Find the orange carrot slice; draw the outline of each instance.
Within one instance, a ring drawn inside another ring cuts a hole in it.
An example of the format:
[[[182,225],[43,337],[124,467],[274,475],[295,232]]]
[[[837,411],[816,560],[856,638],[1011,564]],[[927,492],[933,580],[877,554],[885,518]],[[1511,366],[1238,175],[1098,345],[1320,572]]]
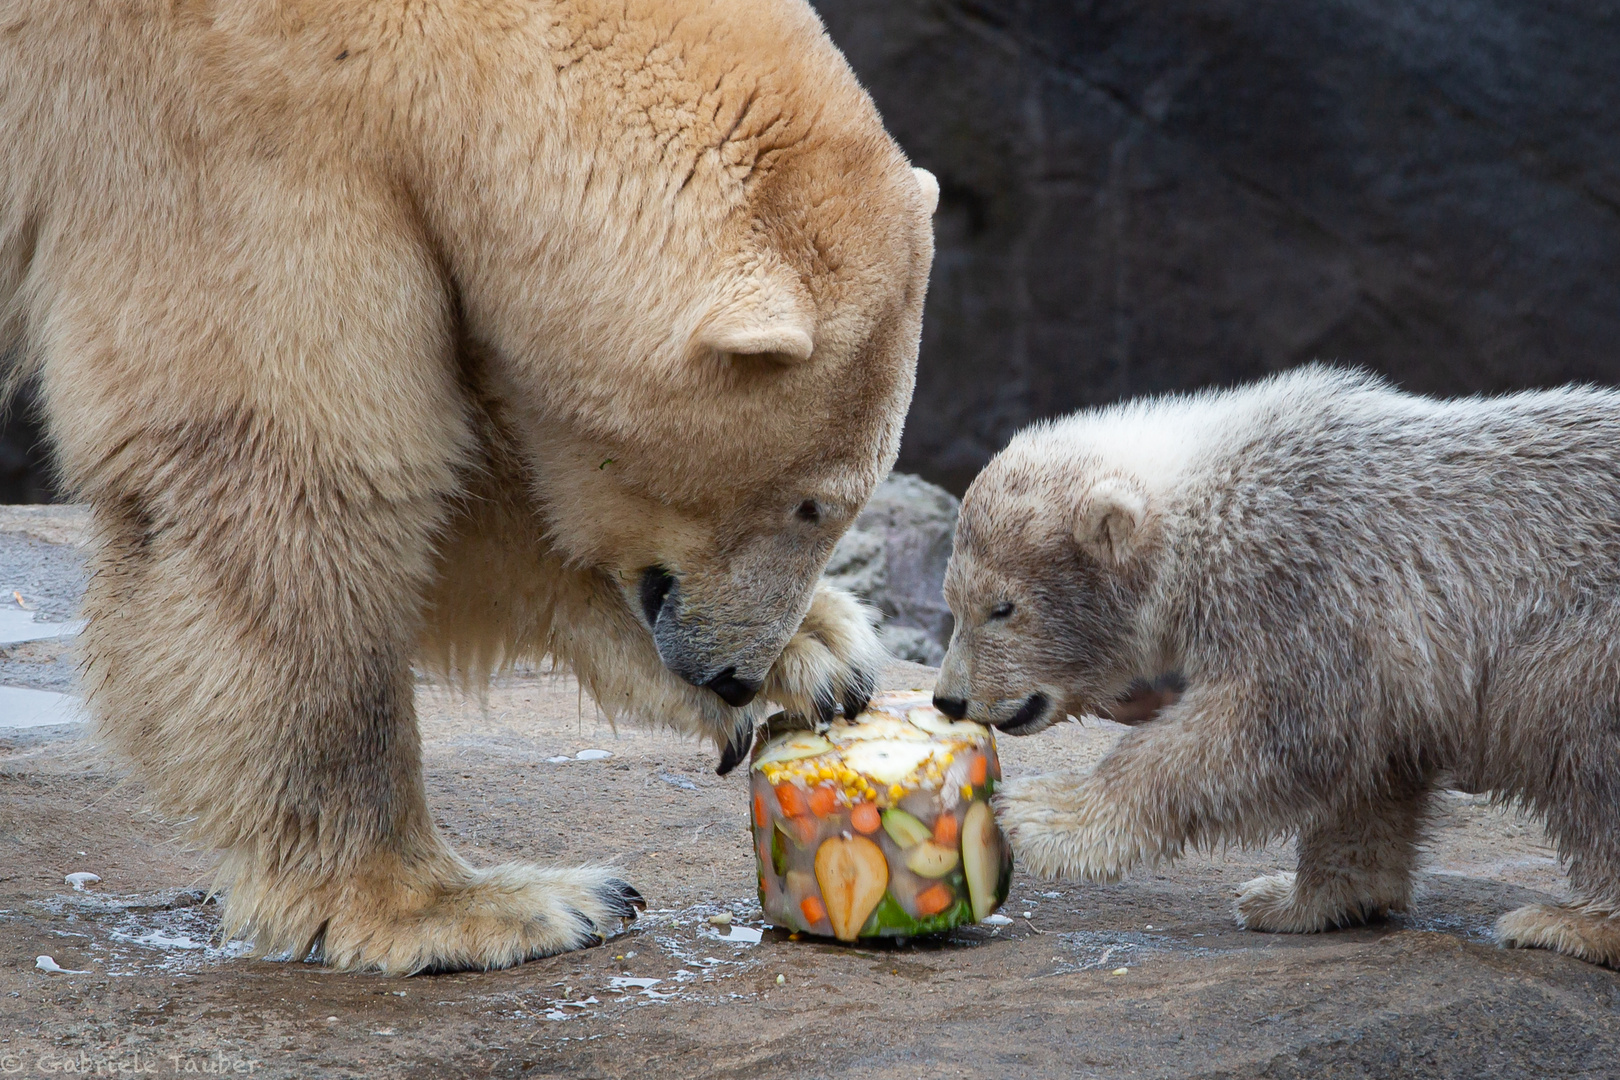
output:
[[[819,898],[814,896],[806,896],[800,903],[800,908],[808,925],[812,927],[828,917],[825,906]]]
[[[952,848],[956,846],[959,834],[959,826],[953,811],[944,811],[939,814],[935,821],[933,830],[934,842],[942,847]]]
[[[827,817],[836,810],[836,792],[831,786],[819,786],[811,792],[809,799],[809,808],[817,817]]]
[[[815,841],[819,831],[817,823],[813,818],[806,816],[799,816],[787,819],[789,826],[793,829],[801,847],[807,847]]]
[[[783,813],[791,817],[805,814],[808,809],[803,793],[792,782],[785,782],[776,786],[775,792]]]
[[[862,802],[854,807],[851,812],[851,823],[853,828],[860,833],[869,834],[876,832],[881,826],[881,816],[875,804],[868,802]]]
[[[950,888],[941,882],[933,885],[916,894],[916,906],[920,916],[927,917],[939,914],[948,908],[954,899],[954,895]]]
[[[974,786],[982,786],[986,783],[988,775],[988,762],[986,757],[982,755],[975,755],[969,767],[968,774],[969,783]]]
[[[761,829],[767,828],[769,824],[769,816],[763,792],[755,794],[753,803],[755,823]]]

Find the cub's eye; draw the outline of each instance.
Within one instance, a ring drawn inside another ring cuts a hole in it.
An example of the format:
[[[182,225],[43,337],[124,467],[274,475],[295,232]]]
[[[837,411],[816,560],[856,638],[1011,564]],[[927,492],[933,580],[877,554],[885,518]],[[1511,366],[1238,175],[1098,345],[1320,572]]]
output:
[[[812,524],[818,524],[822,517],[822,509],[815,500],[805,500],[796,508],[795,515],[799,520]]]
[[[993,620],[1005,619],[1012,615],[1015,609],[1014,603],[1008,602],[1003,602],[992,608],[989,613],[989,618]]]

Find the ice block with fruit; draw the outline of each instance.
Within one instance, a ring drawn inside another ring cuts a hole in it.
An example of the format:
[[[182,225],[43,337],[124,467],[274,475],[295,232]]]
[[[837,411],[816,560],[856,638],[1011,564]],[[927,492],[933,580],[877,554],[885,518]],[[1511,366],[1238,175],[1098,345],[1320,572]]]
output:
[[[952,720],[933,707],[928,694],[918,693],[879,694],[862,714],[819,731],[792,731],[758,744],[751,762],[752,819],[761,902],[766,918],[777,926],[848,941],[861,937],[906,937],[941,931],[982,920],[1005,901],[1013,867],[1010,849],[993,816],[988,800],[1001,776],[992,732],[977,723]]]

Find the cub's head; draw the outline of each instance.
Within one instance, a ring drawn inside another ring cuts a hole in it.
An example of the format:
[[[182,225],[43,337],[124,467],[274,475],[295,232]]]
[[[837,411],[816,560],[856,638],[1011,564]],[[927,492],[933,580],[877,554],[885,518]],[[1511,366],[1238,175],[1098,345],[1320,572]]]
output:
[[[477,300],[488,305],[504,400],[515,405],[550,539],[566,558],[615,580],[628,615],[642,622],[670,671],[740,707],[751,699],[803,618],[833,547],[894,461],[913,386],[938,184],[908,163],[808,6],[794,0],[694,0],[671,20],[668,6],[635,0],[603,19],[582,17],[578,38],[593,43],[557,70],[573,133],[588,144],[496,158],[481,192],[526,230],[517,245],[499,236]]]
[[[1158,525],[1149,493],[1139,481],[1087,447],[1075,445],[1058,425],[1043,425],[1019,435],[974,481],[964,497],[944,592],[957,622],[936,688],[935,703],[945,712],[992,725],[1014,735],[1034,734],[1067,715],[1101,712],[1132,688],[1145,669],[1138,629],[1158,549]]]

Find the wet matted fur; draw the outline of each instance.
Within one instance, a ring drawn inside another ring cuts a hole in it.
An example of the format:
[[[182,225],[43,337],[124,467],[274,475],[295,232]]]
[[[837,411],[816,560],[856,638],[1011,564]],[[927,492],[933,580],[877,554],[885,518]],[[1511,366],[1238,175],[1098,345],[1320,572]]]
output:
[[[37,376],[66,482],[92,504],[101,542],[85,604],[86,692],[100,732],[168,812],[221,852],[226,925],[265,953],[320,954],[334,966],[398,971],[503,965],[595,941],[640,899],[603,868],[469,867],[435,830],[424,797],[410,666],[417,656],[473,681],[518,658],[549,656],[576,671],[604,709],[715,738],[734,760],[768,698],[805,712],[864,702],[882,655],[864,608],[816,581],[833,545],[892,462],[912,386],[937,184],[910,168],[803,0],[488,0],[442,5],[380,0],[227,0],[217,3],[0,1],[0,349],[16,347]]]
[[[937,688],[944,707],[1025,735],[1060,719],[1146,699],[1150,681],[1171,672],[1184,692],[1165,694],[1091,773],[1015,779],[1000,792],[999,812],[1027,870],[1105,880],[1191,848],[1298,834],[1298,870],[1249,882],[1236,905],[1241,924],[1259,930],[1313,932],[1405,909],[1426,805],[1438,785],[1491,794],[1541,814],[1569,867],[1573,902],[1521,908],[1498,921],[1498,939],[1620,967],[1620,394],[1580,388],[1443,402],[1401,393],[1374,379],[1314,366],[1230,392],[1146,400],[1043,424],[1018,435],[972,484],[964,500],[945,591],[958,622]]]

